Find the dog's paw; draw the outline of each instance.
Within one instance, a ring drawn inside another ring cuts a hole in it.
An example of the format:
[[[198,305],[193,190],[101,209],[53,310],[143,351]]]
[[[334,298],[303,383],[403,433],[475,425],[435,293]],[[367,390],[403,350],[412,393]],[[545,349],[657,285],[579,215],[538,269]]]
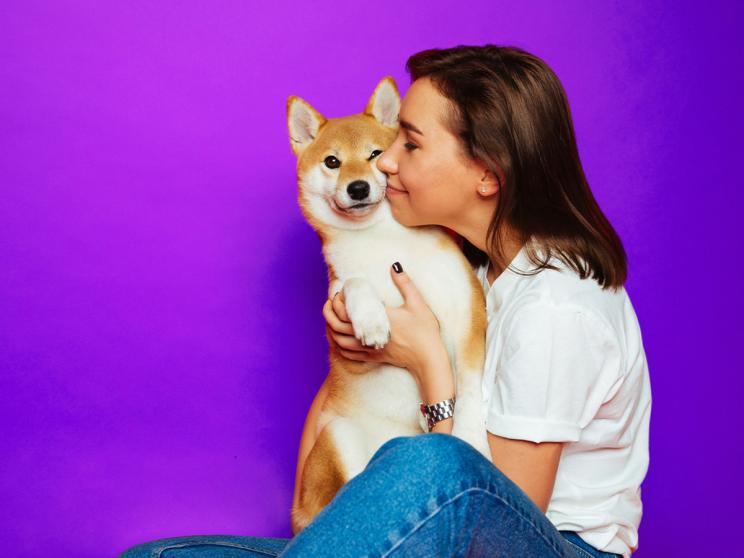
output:
[[[390,326],[388,317],[383,304],[377,300],[365,300],[364,302],[360,302],[353,312],[349,308],[349,318],[351,321],[355,336],[363,345],[377,349],[383,348],[387,344],[390,339]]]

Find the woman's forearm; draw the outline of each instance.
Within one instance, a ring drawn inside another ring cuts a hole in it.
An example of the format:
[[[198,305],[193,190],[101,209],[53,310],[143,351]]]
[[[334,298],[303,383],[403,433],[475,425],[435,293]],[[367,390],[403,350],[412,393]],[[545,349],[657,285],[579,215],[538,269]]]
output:
[[[448,355],[443,345],[435,351],[429,354],[426,360],[420,367],[418,373],[419,387],[423,402],[428,405],[451,398],[456,395],[454,379]],[[452,433],[453,416],[438,422],[432,429],[432,432],[445,433]]]

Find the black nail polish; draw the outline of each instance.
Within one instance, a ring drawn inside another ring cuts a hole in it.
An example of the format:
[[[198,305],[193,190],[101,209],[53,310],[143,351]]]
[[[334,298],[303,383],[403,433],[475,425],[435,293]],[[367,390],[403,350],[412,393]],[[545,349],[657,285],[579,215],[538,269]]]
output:
[[[396,273],[400,273],[404,270],[403,269],[400,263],[396,261],[396,262],[392,264],[392,266]]]

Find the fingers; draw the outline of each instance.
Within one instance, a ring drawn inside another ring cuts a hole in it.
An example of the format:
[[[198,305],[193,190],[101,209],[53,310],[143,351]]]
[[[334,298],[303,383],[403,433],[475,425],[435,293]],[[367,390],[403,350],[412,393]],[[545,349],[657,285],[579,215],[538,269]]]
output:
[[[372,348],[364,348],[367,350],[355,350],[342,347],[337,344],[336,349],[342,356],[351,360],[371,362],[383,362],[383,358],[385,358],[381,350],[376,350]],[[347,345],[353,345],[350,341]],[[345,340],[341,340],[342,344]],[[357,341],[359,343],[355,338],[353,341]]]
[[[329,298],[324,306],[323,313],[331,329],[330,335],[333,340],[340,351],[343,350],[357,354],[357,358],[366,356],[370,348],[365,346],[355,337],[352,325],[349,323],[340,321],[331,307],[332,302]],[[345,354],[344,356],[351,357]]]
[[[331,333],[331,337],[339,348],[342,349],[357,352],[361,352],[366,353],[370,348],[363,346],[360,341],[355,338],[354,336],[334,333]]]
[[[410,277],[402,268],[399,262],[395,262],[390,269],[390,273],[393,280],[404,299],[404,304],[419,304],[424,301],[418,289]],[[400,270],[401,271],[396,271],[396,267]]]
[[[323,310],[323,315],[330,328],[334,331],[340,333],[353,336],[354,334],[353,328],[350,322],[341,320],[335,311],[332,305],[332,302],[329,298],[324,305]]]
[[[336,346],[337,351],[343,356],[348,359],[358,361],[379,361],[381,357],[380,352],[373,348],[362,345],[360,341],[356,338],[345,307],[345,301],[343,291],[338,291],[332,299],[327,299],[323,307],[323,315],[331,330],[331,336]]]
[[[346,322],[350,322],[348,314],[346,310],[345,301],[345,296],[343,291],[339,291],[334,296],[332,300],[332,306],[336,314],[341,321]]]
[[[369,347],[365,347],[361,343],[353,334],[349,335],[333,332],[331,332],[331,336],[339,353],[343,356],[351,360],[364,361],[368,361],[375,360],[376,356],[376,352],[372,351]]]

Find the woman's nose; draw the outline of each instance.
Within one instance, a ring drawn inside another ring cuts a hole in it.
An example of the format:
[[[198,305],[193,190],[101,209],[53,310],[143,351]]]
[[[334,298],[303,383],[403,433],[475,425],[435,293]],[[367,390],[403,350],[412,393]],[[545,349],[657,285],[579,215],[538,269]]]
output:
[[[394,159],[392,151],[391,147],[384,151],[378,158],[376,162],[377,168],[381,171],[387,174],[395,174],[397,171],[397,164]]]

